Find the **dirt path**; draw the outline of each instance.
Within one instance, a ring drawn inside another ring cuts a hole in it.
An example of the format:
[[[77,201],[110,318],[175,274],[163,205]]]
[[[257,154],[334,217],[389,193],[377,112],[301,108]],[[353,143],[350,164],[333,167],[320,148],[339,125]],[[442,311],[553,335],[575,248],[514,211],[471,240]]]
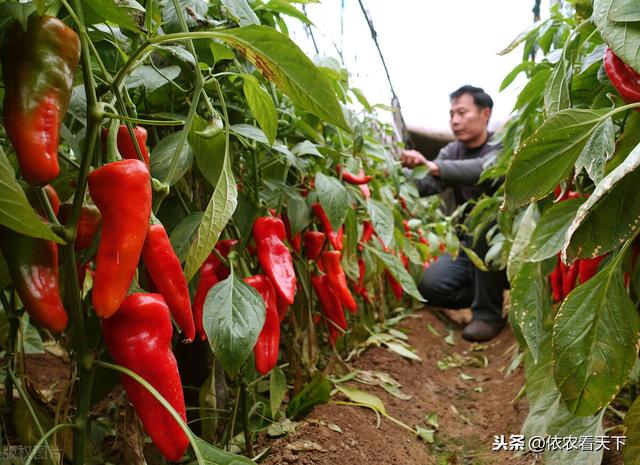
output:
[[[528,465],[535,462],[535,457],[517,457],[509,452],[492,452],[493,435],[518,434],[526,415],[526,399],[514,401],[524,382],[522,364],[512,370],[517,345],[508,327],[490,343],[481,345],[468,343],[461,338],[461,326],[440,315],[427,310],[403,321],[398,327],[409,334],[409,341],[423,361],[411,361],[383,348],[369,349],[352,364],[355,369],[388,373],[402,385],[401,392],[412,397],[406,400],[395,397],[381,388],[351,381],[348,386],[374,394],[382,399],[389,415],[407,425],[429,428],[424,416],[436,414],[438,427],[431,444],[427,445],[405,429],[383,417],[377,427],[377,417],[370,408],[330,404],[317,406],[294,433],[273,443],[271,453],[264,463],[271,465],[290,463],[309,465],[454,465]]]

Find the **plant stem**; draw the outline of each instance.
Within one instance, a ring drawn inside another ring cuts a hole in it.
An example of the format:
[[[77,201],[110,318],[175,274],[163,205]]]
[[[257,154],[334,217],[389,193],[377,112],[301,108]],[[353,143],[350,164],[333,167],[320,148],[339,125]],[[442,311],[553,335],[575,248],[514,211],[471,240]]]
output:
[[[247,454],[251,459],[254,455],[254,450],[253,446],[251,433],[249,427],[249,418],[248,395],[248,387],[246,383],[243,378],[241,385],[241,404],[243,420],[243,429]]]

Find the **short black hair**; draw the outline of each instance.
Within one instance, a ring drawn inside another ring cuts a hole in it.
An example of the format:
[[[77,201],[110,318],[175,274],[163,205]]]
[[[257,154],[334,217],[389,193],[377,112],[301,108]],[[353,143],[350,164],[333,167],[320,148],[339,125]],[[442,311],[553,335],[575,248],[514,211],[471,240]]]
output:
[[[451,101],[455,100],[465,94],[468,94],[472,96],[475,104],[479,109],[486,108],[492,109],[493,105],[493,101],[491,97],[481,88],[469,85],[464,85],[449,95]]]

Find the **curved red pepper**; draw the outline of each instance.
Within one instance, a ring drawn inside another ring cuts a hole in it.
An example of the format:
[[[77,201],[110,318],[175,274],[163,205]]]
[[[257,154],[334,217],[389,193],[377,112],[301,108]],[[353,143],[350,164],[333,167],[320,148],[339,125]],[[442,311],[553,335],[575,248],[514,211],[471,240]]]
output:
[[[327,324],[330,340],[334,345],[341,333],[338,328],[345,330],[348,328],[344,312],[340,301],[332,289],[326,274],[311,277],[311,281],[322,308],[324,314],[327,319]]]
[[[576,280],[578,276],[579,267],[579,260],[570,265],[566,265],[561,263],[562,276],[562,280],[563,298],[567,296],[576,286]]]
[[[363,230],[362,235],[360,240],[361,244],[358,245],[358,248],[361,252],[363,249],[363,244],[364,244],[368,243],[375,232],[373,227],[371,223],[368,221],[364,221],[363,226]]]
[[[212,287],[218,282],[227,278],[230,272],[228,268],[224,266],[218,257],[215,253],[211,253],[201,267],[198,285],[194,298],[193,309],[193,314],[194,322],[197,333],[202,341],[206,340],[207,336],[203,324],[203,309],[207,294]],[[215,248],[225,259],[238,241],[234,239],[225,239],[217,242]]]
[[[342,169],[341,165],[337,163],[336,168],[338,175],[342,174],[342,178],[345,182],[356,185],[360,185],[367,184],[372,178],[373,176],[365,175],[364,171],[362,167],[357,175]]]
[[[303,234],[303,239],[305,251],[305,256],[308,260],[312,260],[316,261],[320,255],[323,247],[326,240],[326,235],[319,231],[308,231]]]
[[[4,33],[6,41],[3,45],[2,62],[4,84],[4,123],[7,135],[15,149],[20,170],[25,180],[31,185],[43,186],[59,175],[58,153],[59,131],[69,103],[76,71],[80,58],[80,40],[78,34],[61,20],[55,17],[32,14],[28,19],[26,31],[17,22]]]
[[[296,290],[296,277],[290,252],[283,242],[286,236],[286,231],[282,220],[275,217],[269,216],[256,219],[253,229],[253,236],[257,246],[258,259],[263,269],[273,284],[277,293],[288,303],[293,304]]]
[[[331,287],[336,294],[342,304],[350,311],[355,314],[357,310],[357,304],[347,285],[346,277],[340,262],[341,255],[339,251],[336,250],[332,251],[326,251],[322,253],[322,261]]]
[[[141,160],[123,160],[108,164],[92,172],[88,178],[89,191],[103,218],[103,226],[96,259],[96,270],[92,296],[92,303],[98,316],[108,318],[116,312],[124,299],[133,279],[148,230],[151,211],[151,197],[150,175],[146,166]]]
[[[562,288],[562,277],[563,279],[562,267],[559,254],[558,254],[556,267],[555,267],[550,275],[550,282],[552,291],[553,301],[558,302],[562,301],[564,296]]]
[[[333,228],[325,212],[320,203],[314,203],[311,207],[314,214],[320,219],[323,228],[326,234],[327,238],[334,249],[338,250],[342,250],[343,246],[343,228],[341,227],[338,232],[334,232]]]
[[[180,262],[173,249],[163,224],[152,224],[149,228],[142,252],[144,263],[153,283],[159,292],[164,297],[175,320],[183,331],[188,342],[192,341],[195,336],[195,329],[188,287]]]
[[[110,318],[102,320],[102,328],[107,349],[117,364],[124,366],[139,375],[155,388],[186,422],[186,411],[181,381],[176,360],[171,350],[172,325],[169,314],[169,310],[162,296],[158,294],[137,293],[127,296],[117,313]],[[174,418],[150,392],[135,380],[125,374],[120,377],[128,397],[140,419],[145,430],[163,455],[170,461],[177,461],[182,457],[189,444],[188,438]]]
[[[255,363],[257,371],[262,375],[266,375],[276,366],[278,357],[280,334],[280,320],[277,307],[276,298],[276,293],[273,285],[267,276],[261,275],[255,275],[244,279],[245,283],[255,288],[260,294],[265,301],[266,315],[265,323],[261,331],[255,346],[254,345]]]
[[[611,82],[626,103],[631,103],[640,102],[640,75],[632,68],[625,63],[617,56],[613,52],[608,46],[604,55],[604,68]]]

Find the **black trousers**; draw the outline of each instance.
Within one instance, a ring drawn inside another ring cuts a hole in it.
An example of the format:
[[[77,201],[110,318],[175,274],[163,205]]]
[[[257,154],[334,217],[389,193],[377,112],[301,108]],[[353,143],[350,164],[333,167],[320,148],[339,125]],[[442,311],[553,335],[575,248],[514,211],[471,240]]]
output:
[[[509,287],[505,270],[484,272],[476,268],[466,254],[462,250],[455,261],[449,254],[443,255],[425,271],[419,284],[419,290],[429,305],[452,309],[471,308],[474,320],[502,321],[503,290]],[[473,250],[481,257],[485,257],[488,247],[483,236]]]

